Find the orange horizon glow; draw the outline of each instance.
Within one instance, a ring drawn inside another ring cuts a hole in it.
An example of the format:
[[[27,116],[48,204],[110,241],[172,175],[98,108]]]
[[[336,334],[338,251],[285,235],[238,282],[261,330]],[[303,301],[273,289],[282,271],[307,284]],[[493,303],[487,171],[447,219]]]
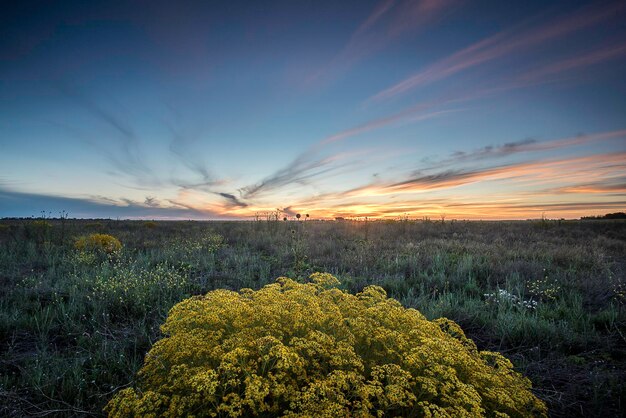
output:
[[[438,219],[443,216],[447,219],[486,220],[520,220],[541,218],[576,219],[586,216],[597,216],[626,210],[626,183],[623,176],[626,171],[626,152],[596,154],[579,157],[556,158],[462,171],[453,171],[433,176],[416,177],[401,181],[381,181],[340,192],[324,193],[295,200],[284,213],[290,220],[297,213],[310,215],[312,219],[332,220],[339,217],[354,219],[421,219],[425,218]],[[228,218],[245,219],[264,218],[266,213],[275,211],[281,204],[251,205],[236,207],[213,203],[201,205],[202,195],[186,191],[178,197],[197,210],[218,214]]]

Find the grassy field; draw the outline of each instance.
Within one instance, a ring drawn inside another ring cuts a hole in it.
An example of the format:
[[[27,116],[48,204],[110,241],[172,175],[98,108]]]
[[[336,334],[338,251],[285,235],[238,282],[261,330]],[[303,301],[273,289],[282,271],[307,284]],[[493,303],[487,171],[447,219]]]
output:
[[[548,404],[551,416],[621,416],[626,407],[626,221],[578,221],[474,222],[451,221],[343,222],[201,222],[86,221],[64,220],[0,220],[0,416],[97,415],[115,391],[133,384],[133,378],[150,346],[160,338],[159,327],[171,306],[186,297],[219,288],[258,288],[281,276],[303,278],[318,270],[336,275],[345,289],[355,293],[368,284],[378,284],[405,306],[418,309],[429,318],[447,317],[459,323],[480,348],[503,352],[533,383],[535,393]],[[107,233],[119,238],[124,248],[113,255],[77,251],[74,244],[78,237],[94,233]]]

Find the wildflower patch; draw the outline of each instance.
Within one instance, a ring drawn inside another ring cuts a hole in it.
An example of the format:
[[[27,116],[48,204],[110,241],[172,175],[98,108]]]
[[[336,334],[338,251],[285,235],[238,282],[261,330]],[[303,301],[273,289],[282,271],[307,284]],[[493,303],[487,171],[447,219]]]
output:
[[[75,243],[75,248],[80,251],[89,252],[103,252],[109,254],[119,251],[122,247],[121,242],[116,237],[106,234],[95,233],[78,238]]]
[[[498,353],[480,351],[455,322],[444,318],[430,322],[417,310],[405,308],[378,286],[370,286],[354,296],[337,288],[338,280],[329,274],[315,273],[306,285],[284,277],[256,291],[245,289],[238,291],[218,290],[180,302],[171,309],[162,330],[166,337],[156,343],[147,355],[134,387],[119,391],[104,409],[113,417],[142,416],[216,416],[367,417],[398,416],[508,416],[517,417],[546,416],[546,406],[530,392],[530,381],[513,370],[510,362]]]

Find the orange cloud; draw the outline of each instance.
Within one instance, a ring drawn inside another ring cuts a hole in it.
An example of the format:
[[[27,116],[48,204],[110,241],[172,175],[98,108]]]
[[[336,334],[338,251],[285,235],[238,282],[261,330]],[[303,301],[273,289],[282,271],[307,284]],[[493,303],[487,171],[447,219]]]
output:
[[[626,195],[626,182],[621,184],[608,185],[600,184],[594,184],[580,185],[564,187],[557,189],[552,192],[557,193],[563,193],[586,194],[621,194]]]
[[[209,213],[216,213],[226,217],[251,218],[257,213],[283,208],[290,213],[310,213],[313,218],[356,217],[382,218],[438,216],[445,213],[448,218],[469,219],[523,219],[540,217],[544,211],[553,217],[576,217],[601,214],[605,211],[624,211],[624,201],[614,199],[625,194],[626,151],[574,157],[556,158],[479,168],[448,170],[423,174],[415,173],[402,180],[375,182],[347,190],[300,197],[274,193],[262,202],[248,201],[244,204],[234,195],[219,192],[219,198],[210,194],[187,190],[181,191],[176,201],[179,206]],[[528,144],[541,150],[615,137],[623,130],[551,141],[545,144]],[[341,159],[341,154],[334,157]]]
[[[314,213],[316,217],[332,218],[336,216],[353,217],[398,217],[407,214],[414,217],[429,216],[445,213],[450,217],[469,219],[515,219],[532,217],[543,212],[555,213],[559,217],[577,217],[588,214],[598,214],[603,210],[620,210],[623,201],[615,201],[610,197],[623,191],[623,187],[613,186],[614,179],[622,177],[626,167],[626,152],[528,162],[463,171],[447,171],[431,175],[415,176],[399,182],[378,182],[341,192],[325,193],[295,202],[292,206],[295,211]],[[500,195],[493,192],[495,185],[502,185]],[[580,197],[564,200],[564,196],[570,194]],[[398,201],[397,196],[417,196]],[[443,197],[432,198],[433,193],[444,193]],[[462,187],[467,191],[463,194],[458,191]],[[245,214],[246,210],[238,209],[239,214]],[[593,187],[587,186],[593,180]],[[593,193],[593,199],[586,198]],[[554,188],[558,183],[563,186]],[[540,187],[548,187],[547,191]]]

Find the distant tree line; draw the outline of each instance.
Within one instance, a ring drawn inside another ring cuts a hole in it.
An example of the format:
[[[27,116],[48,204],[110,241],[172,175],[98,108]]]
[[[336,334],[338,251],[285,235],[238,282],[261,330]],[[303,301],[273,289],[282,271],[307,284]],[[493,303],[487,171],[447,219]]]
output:
[[[581,220],[592,220],[613,219],[626,219],[626,213],[624,212],[615,212],[617,213],[612,213],[606,214],[602,216],[591,216],[581,217]]]

